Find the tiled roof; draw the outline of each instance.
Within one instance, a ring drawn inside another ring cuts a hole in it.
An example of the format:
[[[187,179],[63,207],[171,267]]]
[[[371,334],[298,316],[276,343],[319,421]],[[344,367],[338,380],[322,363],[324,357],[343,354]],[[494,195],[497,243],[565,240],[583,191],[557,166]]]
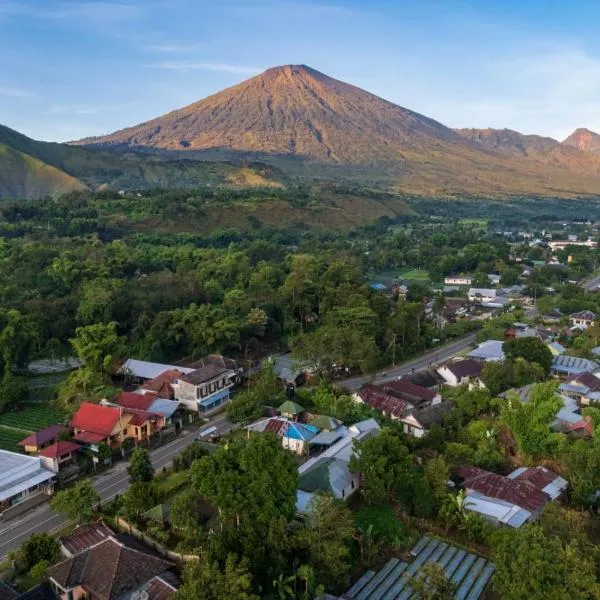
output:
[[[387,416],[399,418],[404,414],[406,410],[414,407],[411,403],[403,399],[397,398],[387,393],[381,391],[373,387],[367,387],[359,390],[358,395],[364,402],[373,408]]]
[[[400,379],[377,386],[376,387],[397,397],[408,400],[409,402],[420,401],[432,401],[436,396],[436,392],[416,384],[406,379]]]
[[[68,441],[59,441],[41,450],[38,456],[49,458],[59,458],[73,452],[75,452],[81,448],[81,446],[72,442]]]
[[[80,442],[84,444],[96,444],[103,441],[107,438],[109,434],[101,434],[83,431],[78,433],[73,436],[73,440]]]
[[[592,372],[586,371],[579,374],[572,380],[587,387],[589,391],[595,391],[600,389],[600,378],[596,377]]]
[[[119,422],[120,414],[117,408],[84,402],[77,411],[70,422],[71,427],[98,434],[105,436],[110,434]]]
[[[55,580],[62,588],[71,589],[79,585],[93,598],[99,600],[115,600],[129,592],[139,588],[171,567],[171,563],[137,551],[125,546],[113,538],[108,538],[98,544],[49,568],[48,576]]]
[[[464,480],[464,487],[477,492],[488,497],[505,501],[526,509],[531,512],[535,512],[542,508],[550,499],[546,493],[527,480],[512,479],[475,467],[460,467],[459,474]]]
[[[147,600],[170,600],[175,597],[176,592],[176,588],[162,578],[158,576],[155,577],[146,584],[143,589],[146,593]]]
[[[471,359],[460,360],[446,363],[444,366],[454,374],[459,379],[466,377],[476,377],[480,375],[482,368],[481,362]]]
[[[583,417],[581,420],[568,426],[567,428],[567,432],[580,432],[585,435],[592,437],[594,432],[593,429],[593,423],[591,419],[587,417]]]
[[[596,315],[594,312],[587,310],[583,310],[585,311],[581,311],[573,313],[570,316],[571,319],[577,319],[592,320],[596,319]]]
[[[217,378],[232,370],[229,368],[215,364],[207,364],[189,373],[184,375],[179,379],[193,385],[198,385]]]
[[[516,476],[514,480],[529,482],[539,489],[541,490],[556,479],[557,475],[553,472],[543,467],[536,467],[534,468],[527,468]]]
[[[58,425],[50,425],[50,426],[32,434],[19,442],[18,445],[23,446],[34,446],[39,447],[58,438],[60,434],[66,430],[65,427]]]
[[[142,394],[131,392],[122,392],[114,402],[125,408],[141,410],[147,410],[153,402],[156,396],[152,394]]]
[[[442,422],[443,418],[452,408],[452,403],[448,401],[444,401],[439,403],[412,410],[410,413],[420,424],[427,428]]]
[[[172,385],[174,381],[182,377],[184,373],[176,369],[169,369],[153,379],[145,383],[142,387],[143,390],[154,392],[160,397],[163,398],[172,399],[174,396]]]
[[[154,421],[162,419],[162,415],[155,413],[147,411],[137,410],[132,410],[125,413],[131,417],[127,425],[139,426],[138,427],[142,425],[148,421],[154,420]]]
[[[243,365],[235,360],[221,355],[212,354],[195,361],[187,366],[194,369],[198,369],[207,365],[215,365],[230,370],[238,370],[244,367]]]
[[[59,540],[64,549],[71,555],[83,552],[103,541],[109,537],[113,536],[113,532],[103,523],[97,523],[95,524],[89,524],[81,525],[74,529],[71,534],[61,538]]]

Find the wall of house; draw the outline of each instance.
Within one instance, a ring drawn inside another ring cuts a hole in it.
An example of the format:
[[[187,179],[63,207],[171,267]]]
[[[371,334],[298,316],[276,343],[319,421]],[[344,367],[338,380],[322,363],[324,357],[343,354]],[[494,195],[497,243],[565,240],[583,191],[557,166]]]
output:
[[[283,448],[290,450],[296,454],[300,455],[304,454],[305,449],[305,445],[304,441],[292,439],[293,438],[282,437],[282,444]]]
[[[443,367],[437,371],[445,380],[448,385],[455,387],[459,385],[459,382],[455,375],[446,367]]]

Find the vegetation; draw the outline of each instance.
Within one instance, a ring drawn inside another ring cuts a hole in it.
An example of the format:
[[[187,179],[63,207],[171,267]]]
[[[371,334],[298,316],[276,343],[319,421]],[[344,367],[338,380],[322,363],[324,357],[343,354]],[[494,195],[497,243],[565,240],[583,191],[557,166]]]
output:
[[[94,513],[95,506],[100,500],[99,496],[89,479],[84,479],[77,482],[74,486],[56,493],[51,501],[51,508],[57,512],[64,513],[69,519],[84,523],[90,521]]]

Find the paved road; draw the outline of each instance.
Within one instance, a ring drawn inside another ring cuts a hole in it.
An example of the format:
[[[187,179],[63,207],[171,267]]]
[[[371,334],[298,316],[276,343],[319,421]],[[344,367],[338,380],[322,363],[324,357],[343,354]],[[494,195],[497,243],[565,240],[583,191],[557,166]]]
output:
[[[0,561],[4,559],[8,553],[19,548],[24,541],[33,533],[46,532],[52,532],[63,527],[67,524],[67,519],[62,515],[56,513],[50,509],[49,504],[44,504],[16,520],[6,523],[0,522]],[[129,484],[129,477],[127,471],[127,463],[123,461],[117,464],[108,472],[94,479],[94,485],[100,496],[102,502],[109,501],[126,490]],[[183,432],[173,441],[151,452],[152,463],[157,472],[171,463],[174,456],[193,441],[197,434],[196,430]],[[225,433],[231,425],[224,417],[218,416],[212,423]]]
[[[433,364],[443,362],[447,360],[471,346],[475,344],[475,332],[447,345],[436,348],[429,351],[424,355],[406,362],[398,366],[381,371],[373,376],[361,376],[339,381],[337,384],[351,391],[357,390],[365,384],[370,383],[378,384],[394,380],[403,375],[407,375],[414,371],[419,371]]]

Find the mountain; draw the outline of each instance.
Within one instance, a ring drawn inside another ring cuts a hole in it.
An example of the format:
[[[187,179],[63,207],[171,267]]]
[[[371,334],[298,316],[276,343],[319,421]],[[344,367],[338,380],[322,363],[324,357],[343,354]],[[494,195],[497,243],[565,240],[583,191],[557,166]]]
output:
[[[40,199],[49,196],[59,195],[76,190],[83,190],[86,186],[80,181],[66,173],[30,155],[0,143],[0,197]]]
[[[271,166],[253,163],[235,164],[204,162],[193,160],[166,160],[160,157],[131,154],[118,154],[64,144],[37,141],[0,124],[0,197],[23,198],[37,198],[62,194],[69,191],[85,189],[123,189],[196,187],[218,185],[228,185],[234,187],[281,187],[284,176]]]
[[[489,150],[519,156],[527,156],[545,154],[560,146],[560,143],[552,138],[535,135],[527,135],[508,129],[477,129],[463,128],[465,129],[454,129],[462,137]]]
[[[589,152],[600,153],[600,135],[585,128],[578,128],[562,142],[564,145],[573,147],[584,152]]]
[[[232,87],[161,117],[105,136],[80,140],[77,144],[93,148],[147,152],[165,156],[220,159],[246,157],[271,163],[301,177],[364,180],[404,193],[445,195],[470,194],[493,196],[524,194],[570,196],[600,194],[600,168],[596,162],[574,148],[563,153],[558,142],[537,136],[523,136],[515,132],[480,134],[452,130],[434,120],[380,98],[355,86],[336,80],[304,65],[289,65],[274,68]]]

